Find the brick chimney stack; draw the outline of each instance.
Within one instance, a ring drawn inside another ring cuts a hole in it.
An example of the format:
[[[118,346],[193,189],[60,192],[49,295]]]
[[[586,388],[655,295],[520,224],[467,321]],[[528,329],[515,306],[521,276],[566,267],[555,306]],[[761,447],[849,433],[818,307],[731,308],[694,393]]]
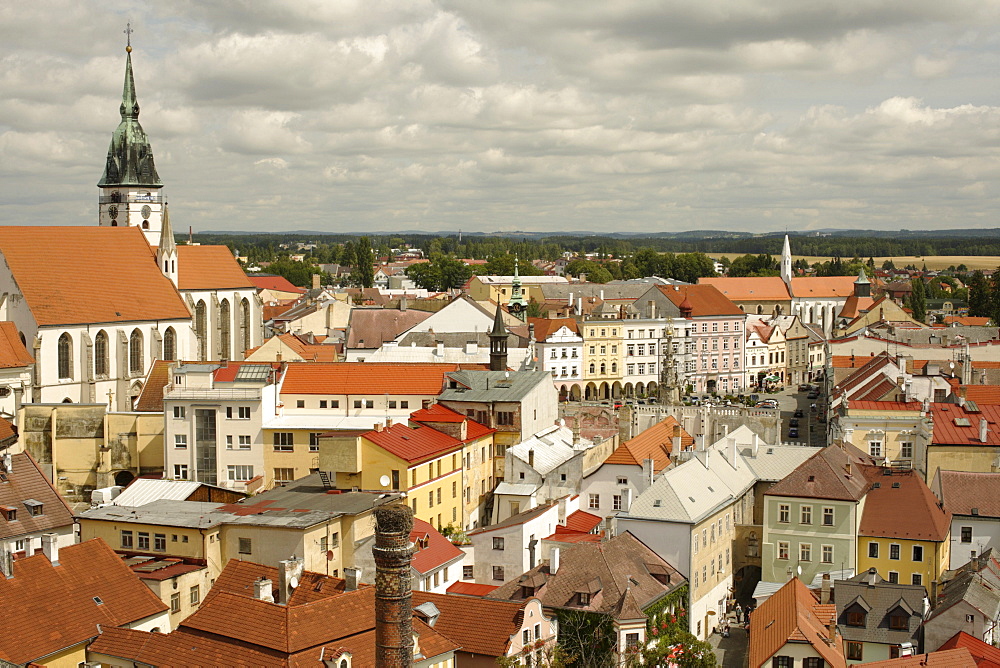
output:
[[[407,505],[385,505],[375,509],[376,528],[373,555],[376,565],[375,602],[376,637],[375,668],[411,668],[413,659],[411,561],[414,550],[409,538],[413,525],[412,511]]]

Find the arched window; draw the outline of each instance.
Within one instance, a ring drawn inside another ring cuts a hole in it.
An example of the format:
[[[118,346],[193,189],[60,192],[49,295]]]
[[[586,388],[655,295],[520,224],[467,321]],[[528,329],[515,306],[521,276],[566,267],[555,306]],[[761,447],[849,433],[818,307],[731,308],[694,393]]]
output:
[[[136,374],[144,373],[143,336],[140,330],[134,329],[130,337],[129,344],[129,369],[131,373]]]
[[[616,375],[617,371],[617,364],[616,362],[612,362],[611,367],[611,373]]]
[[[595,364],[593,363],[592,362],[589,366],[589,371],[591,374],[595,373]]]
[[[763,314],[763,306],[758,304],[757,306],[756,313],[759,315]]]
[[[195,331],[198,342],[198,359],[202,361],[207,360],[207,320],[206,303],[202,300],[197,303],[195,310]]]
[[[606,364],[602,362],[600,368],[600,373],[603,375],[607,374],[606,373]]]
[[[177,356],[176,343],[176,332],[172,327],[168,327],[164,333],[163,340],[163,359],[170,361],[176,360]]]
[[[105,376],[109,375],[108,335],[104,330],[100,330],[95,338],[94,347],[94,371],[96,376]]]
[[[240,325],[243,351],[249,350],[251,346],[251,330],[250,305],[248,299],[243,298],[240,307]]]
[[[148,220],[144,220],[142,223],[142,229],[149,229],[149,224]]]
[[[231,356],[231,317],[230,304],[228,300],[222,299],[220,306],[219,322],[220,326],[221,350],[221,360],[229,360]]]
[[[73,377],[72,372],[72,339],[68,333],[63,333],[58,340],[58,377],[64,379],[70,379]]]

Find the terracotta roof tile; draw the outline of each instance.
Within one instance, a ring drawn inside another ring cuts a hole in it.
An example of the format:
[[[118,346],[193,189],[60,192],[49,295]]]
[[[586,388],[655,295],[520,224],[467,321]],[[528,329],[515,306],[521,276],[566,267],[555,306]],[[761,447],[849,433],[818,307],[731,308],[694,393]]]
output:
[[[978,660],[974,657],[971,648],[963,646],[944,650],[940,649],[934,652],[914,655],[879,661],[864,663],[865,666],[881,668],[970,668],[1000,665],[995,663],[991,659]]]
[[[572,318],[528,318],[529,324],[534,325],[535,336],[537,341],[542,342],[548,339],[548,337],[563,327],[567,327],[574,334],[578,333],[576,320]]]
[[[348,338],[346,344],[347,348],[376,349],[381,347],[383,343],[393,341],[400,335],[426,319],[432,314],[428,312],[409,309],[404,311],[393,309],[357,308],[351,310],[348,329]]]
[[[865,495],[870,485],[868,477],[874,467],[874,460],[851,444],[833,445],[823,448],[800,465],[792,472],[768,490],[765,494],[775,496],[832,499],[850,501],[856,501]],[[850,463],[850,474],[846,469]]]
[[[281,276],[273,275],[248,274],[247,277],[252,284],[259,289],[265,289],[283,292],[299,293],[301,294],[307,291],[303,288],[297,287],[285,278]]]
[[[873,487],[868,493],[858,532],[859,536],[895,538],[913,540],[945,541],[950,534],[951,513],[941,509],[938,505],[938,500],[914,470],[901,472],[897,471],[888,476],[882,475],[873,479]]]
[[[473,582],[463,582],[459,581],[448,587],[447,594],[451,595],[474,596],[480,597],[485,596],[498,588],[498,586],[472,583]]]
[[[460,366],[456,364],[434,363],[393,363],[347,362],[334,363],[296,362],[287,365],[281,394],[374,395],[421,395],[438,396],[444,387],[445,374],[458,370]]]
[[[828,624],[836,615],[836,607],[832,605],[821,605],[805,585],[797,578],[793,578],[752,612],[750,619],[749,665],[753,668],[764,666],[788,642],[806,642],[833,668],[846,668],[846,661],[841,648],[841,642],[839,634],[833,647],[826,642],[829,637]]]
[[[936,490],[947,511],[954,514],[971,516],[974,508],[978,516],[1000,518],[1000,473],[976,473],[972,472],[940,470],[935,479]]]
[[[413,606],[429,602],[433,603],[441,613],[434,627],[436,631],[460,645],[463,651],[497,658],[507,653],[511,636],[519,633],[523,619],[525,603],[415,591],[413,597]]]
[[[937,651],[961,648],[967,648],[979,668],[1000,668],[1000,650],[967,633],[961,631],[940,646]]]
[[[674,286],[656,286],[674,305],[679,307],[686,299],[692,307],[692,317],[732,315],[745,315],[742,311],[728,298],[713,285],[705,283],[688,286],[679,286],[679,290],[673,290]]]
[[[650,427],[631,439],[620,444],[604,463],[613,464],[642,466],[645,459],[653,459],[654,468],[657,473],[669,465],[673,444],[674,427],[680,427],[676,419],[669,415],[666,419]],[[682,449],[689,447],[694,443],[693,437],[681,428],[680,432]]]
[[[34,363],[34,358],[27,350],[14,323],[9,321],[0,321],[0,368],[14,368],[27,366]]]
[[[828,277],[792,277],[791,282],[792,293],[797,298],[847,298],[854,294],[854,284],[858,277],[854,276],[832,276]]]
[[[73,515],[68,505],[53,487],[29,453],[12,454],[12,472],[3,473],[4,481],[0,481],[0,505],[17,509],[16,520],[10,521],[0,518],[0,539],[7,539],[26,534],[38,534],[73,525]],[[33,500],[42,503],[42,514],[32,516],[23,504],[25,500]]]
[[[992,405],[993,404],[1000,404],[1000,385],[969,385],[964,387],[965,393],[965,398],[978,404]]]
[[[88,227],[0,226],[0,252],[6,260],[38,325],[53,325],[191,319],[190,312],[175,287],[160,271],[141,230],[136,227]],[[81,258],[99,258],[99,262],[81,262]]]
[[[918,402],[881,401],[859,400],[851,400],[847,402],[849,409],[880,411],[915,411],[920,412],[922,409],[922,404]]]
[[[427,426],[413,427],[400,423],[396,423],[379,431],[372,430],[363,434],[364,438],[392,454],[403,459],[412,464],[421,462],[461,448],[463,442],[451,436]]]
[[[18,560],[14,564],[14,576],[9,579],[0,578],[0,595],[5,615],[18,620],[18,633],[4,635],[0,640],[0,657],[15,664],[23,664],[84,641],[96,635],[97,625],[113,627],[131,623],[168,609],[131,571],[102,539],[94,539],[59,549],[59,566],[54,566],[41,554]]]
[[[274,303],[264,303],[262,310],[262,317],[264,322],[268,322],[278,318],[297,304],[295,300],[280,300]]]
[[[957,324],[961,326],[989,326],[990,321],[990,317],[966,316],[945,316],[944,324],[946,325]]]
[[[559,533],[560,529],[588,533],[594,530],[602,521],[602,517],[580,510],[578,510],[567,516],[565,525],[561,527],[557,527],[556,532]]]
[[[714,285],[724,296],[733,301],[788,301],[790,297],[786,285],[780,277],[708,277],[699,279],[699,284]]]
[[[410,415],[410,419],[417,422],[461,423],[467,420],[467,417],[439,403],[434,403],[425,408],[415,411]]]
[[[413,518],[414,527],[410,534],[410,539],[418,549],[413,554],[412,567],[422,574],[427,573],[463,557],[464,552],[453,544],[428,523],[417,518]],[[421,547],[422,541],[426,541],[426,547]]]
[[[246,275],[228,247],[215,245],[202,246],[178,245],[178,288],[182,290],[202,290],[232,288],[255,288],[254,284]]]

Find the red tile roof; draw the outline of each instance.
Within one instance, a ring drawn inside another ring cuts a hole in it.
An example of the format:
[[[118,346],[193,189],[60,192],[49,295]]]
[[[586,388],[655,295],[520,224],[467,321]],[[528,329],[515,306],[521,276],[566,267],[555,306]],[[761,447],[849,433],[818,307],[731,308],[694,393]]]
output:
[[[838,633],[833,647],[826,642],[829,637],[828,626],[831,620],[836,618],[836,604],[821,605],[801,580],[794,577],[780,589],[754,610],[750,617],[749,667],[756,668],[767,665],[770,659],[788,642],[809,644],[831,668],[846,668],[846,661],[842,651],[842,640]]]
[[[784,478],[769,489],[765,494],[773,496],[831,499],[849,501],[857,501],[863,497],[870,486],[869,477],[877,469],[872,458],[851,444],[841,444],[823,448],[800,465]]]
[[[940,646],[938,651],[962,648],[968,649],[976,664],[980,668],[1000,668],[1000,650],[967,633],[961,631]]]
[[[951,513],[939,508],[937,499],[915,470],[910,470],[872,478],[872,489],[868,492],[858,532],[859,536],[892,538],[940,542],[948,539],[950,533]]]
[[[856,276],[832,276],[828,277],[792,277],[791,282],[792,293],[797,298],[846,298],[854,294]]]
[[[410,419],[417,422],[459,423],[466,421],[467,417],[439,403],[434,403],[425,408],[415,411],[410,415]]]
[[[430,524],[417,518],[413,518],[413,529],[410,534],[410,539],[417,548],[411,563],[413,568],[422,574],[426,574],[455,560],[463,557],[463,551],[454,545]]]
[[[922,404],[919,402],[877,401],[861,400],[849,400],[847,408],[852,409],[878,411],[916,411],[918,412],[922,410]]]
[[[166,606],[141,582],[102,539],[92,540],[61,548],[57,567],[41,554],[18,560],[14,564],[13,577],[9,579],[0,578],[0,597],[7,620],[17,619],[17,632],[0,636],[0,658],[15,664],[24,664],[85,641],[97,634],[97,625],[108,628],[129,624],[166,610]]]
[[[945,316],[945,325],[957,324],[963,326],[989,326],[990,322],[990,317],[964,316]]]
[[[946,510],[954,514],[971,516],[974,508],[978,516],[1000,518],[1000,473],[979,473],[960,471],[939,470],[934,480],[935,490],[943,502]]]
[[[965,398],[978,404],[1000,404],[1000,385],[969,385],[964,387]]]
[[[0,368],[14,368],[27,366],[34,363],[34,358],[27,350],[14,323],[9,321],[0,321]]]
[[[463,442],[451,436],[427,426],[412,427],[398,422],[380,431],[371,430],[363,434],[364,438],[392,454],[412,464],[417,464],[461,448]]]
[[[384,342],[393,341],[401,334],[428,318],[432,313],[411,309],[405,310],[373,308],[356,308],[351,311],[349,320],[348,337],[346,344],[347,348],[376,349],[381,347]]]
[[[957,404],[933,403],[931,407],[933,422],[933,436],[932,445],[967,445],[1000,446],[1000,431],[996,428],[1000,419],[1000,405],[979,405],[979,412],[971,412]],[[980,421],[983,419],[987,420],[987,438],[984,444],[980,439]],[[957,425],[955,420],[968,422],[968,426]]]
[[[580,510],[578,510],[568,515],[564,526],[565,530],[589,533],[601,523],[602,517]],[[557,527],[556,532],[558,533],[562,527]]]
[[[142,232],[138,227],[86,227],[0,226],[0,249],[38,325],[56,325],[190,319],[190,312],[174,285],[160,271]],[[97,262],[81,261],[81,258],[96,258]]]
[[[220,368],[216,369],[213,373],[213,378],[215,382],[234,382],[237,375],[241,367],[245,365],[249,367],[269,366],[276,370],[281,368],[281,363],[265,362],[216,362],[216,364],[221,364]]]
[[[445,382],[445,374],[458,370],[460,365],[440,363],[392,363],[346,362],[335,363],[295,362],[287,365],[281,394],[373,395],[421,395],[436,396],[441,393]]]
[[[182,290],[205,290],[231,288],[255,288],[254,283],[248,278],[228,247],[216,245],[206,246],[177,245],[178,288]]]
[[[0,539],[7,540],[27,534],[39,534],[71,526],[73,522],[73,514],[66,502],[56,491],[31,455],[25,452],[11,455],[12,471],[2,473],[5,480],[0,481],[0,505],[17,509],[16,518],[13,522],[0,518]],[[25,500],[34,500],[42,503],[42,514],[33,516],[24,505]]]
[[[568,531],[557,528],[555,533],[544,538],[544,540],[553,541],[570,544],[589,543],[600,543],[604,537],[600,534],[585,533],[577,531]]]
[[[264,323],[273,320],[292,308],[296,304],[296,300],[280,300],[274,303],[264,303],[262,310],[262,316]]]
[[[710,284],[699,284],[687,286],[680,286],[677,290],[673,288],[679,286],[656,286],[674,305],[679,307],[686,299],[692,307],[692,317],[736,315],[745,315],[740,309],[714,286]]]
[[[974,668],[978,666],[993,666],[998,665],[992,662],[980,663],[973,655],[969,648],[965,647],[952,648],[954,649],[938,650],[934,652],[865,663],[865,666],[881,668]]]
[[[456,595],[481,597],[485,596],[499,587],[492,585],[478,584],[470,582],[457,582],[448,587],[447,592],[448,595]]]
[[[458,643],[464,652],[497,658],[506,654],[513,636],[519,635],[523,624],[525,602],[504,601],[464,596],[449,595],[415,591],[413,595],[413,606],[428,602],[433,603],[441,613],[434,627],[435,631]]]
[[[674,432],[674,427],[680,427],[679,423],[672,415],[645,430],[633,438],[620,444],[603,463],[608,464],[642,466],[645,459],[652,459],[654,468],[657,473],[669,465],[673,445],[672,440]],[[682,450],[694,444],[694,438],[681,427],[680,429],[681,443]]]
[[[301,294],[307,291],[303,288],[297,287],[285,278],[281,276],[273,275],[265,275],[251,274],[247,276],[251,283],[259,289],[264,289],[282,292],[300,293]]]
[[[528,323],[534,326],[535,337],[537,341],[542,342],[546,341],[550,336],[563,327],[567,327],[573,334],[578,333],[576,320],[572,318],[528,318]]]
[[[708,277],[699,279],[699,284],[715,286],[721,293],[734,302],[753,301],[788,301],[790,297],[786,285],[780,277]]]

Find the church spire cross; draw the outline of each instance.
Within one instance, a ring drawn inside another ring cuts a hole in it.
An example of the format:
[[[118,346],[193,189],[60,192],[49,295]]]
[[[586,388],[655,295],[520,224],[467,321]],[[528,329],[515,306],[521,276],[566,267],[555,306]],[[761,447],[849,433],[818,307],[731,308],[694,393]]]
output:
[[[132,49],[130,41],[131,34],[134,32],[131,28],[129,21],[126,28],[123,32],[127,37],[127,41],[126,52],[131,54]]]

